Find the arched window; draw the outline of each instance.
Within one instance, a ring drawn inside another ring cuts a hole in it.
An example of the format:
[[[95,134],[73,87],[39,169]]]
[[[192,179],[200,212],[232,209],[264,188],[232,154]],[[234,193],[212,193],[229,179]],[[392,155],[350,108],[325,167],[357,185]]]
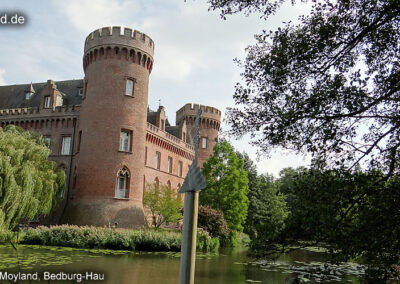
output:
[[[123,168],[119,170],[117,178],[117,183],[115,197],[118,198],[129,198],[129,193],[130,175],[129,170],[125,167],[123,167]]]

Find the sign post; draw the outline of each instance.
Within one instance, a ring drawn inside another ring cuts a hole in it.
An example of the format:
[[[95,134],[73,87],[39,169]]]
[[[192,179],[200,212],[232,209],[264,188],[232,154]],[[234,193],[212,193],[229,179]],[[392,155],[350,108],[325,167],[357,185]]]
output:
[[[206,181],[200,169],[197,164],[198,162],[199,126],[199,122],[202,111],[199,109],[196,114],[194,134],[194,140],[195,156],[179,193],[185,193],[184,202],[183,227],[182,232],[181,257],[180,266],[180,284],[194,284],[195,265],[196,247],[197,228],[198,208],[199,190],[206,188]]]

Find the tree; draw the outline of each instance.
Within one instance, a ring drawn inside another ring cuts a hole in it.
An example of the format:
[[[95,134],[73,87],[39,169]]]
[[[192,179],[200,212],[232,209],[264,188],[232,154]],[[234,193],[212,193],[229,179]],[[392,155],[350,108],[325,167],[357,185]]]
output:
[[[227,111],[227,121],[232,126],[231,133],[238,137],[250,132],[254,143],[262,151],[267,153],[276,145],[292,150],[312,153],[315,157],[327,161],[329,167],[344,167],[353,169],[360,163],[371,168],[379,168],[389,175],[399,173],[400,121],[399,107],[400,97],[400,30],[400,2],[396,0],[363,0],[345,1],[319,0],[314,2],[310,14],[299,17],[299,24],[287,23],[275,31],[264,31],[256,36],[257,44],[248,47],[246,60],[238,63],[245,69],[242,74],[243,82],[236,85],[234,100],[238,106]],[[209,0],[210,9],[220,9],[223,17],[234,13],[243,12],[247,13],[260,12],[265,19],[276,12],[285,0]]]
[[[283,230],[285,224],[284,222],[288,215],[288,211],[284,195],[278,191],[280,187],[280,183],[274,179],[272,175],[258,175],[256,167],[254,163],[250,158],[247,153],[236,152],[237,156],[243,160],[243,168],[247,171],[249,191],[247,195],[249,200],[248,212],[244,228],[244,232],[248,234],[251,240],[251,246],[255,249],[274,241],[279,232]]]
[[[169,222],[174,223],[178,222],[182,216],[180,210],[183,206],[181,199],[177,196],[176,192],[167,186],[162,184],[159,189],[156,184],[150,184],[148,183],[143,193],[143,205],[148,209],[152,219],[152,225],[158,228],[162,225]]]
[[[213,154],[204,164],[203,173],[207,182],[207,188],[200,192],[199,200],[201,205],[208,205],[215,209],[221,210],[224,214],[225,219],[230,229],[241,231],[243,230],[243,225],[246,219],[249,201],[247,196],[248,190],[248,182],[247,173],[243,168],[243,161],[235,154],[234,149],[226,140],[222,140],[215,144]]]
[[[248,216],[246,222],[246,233],[248,233],[251,240],[251,245],[253,249],[258,250],[264,248],[275,241],[285,226],[285,221],[289,213],[286,205],[285,196],[278,191],[280,183],[274,180],[273,176],[267,175],[261,175],[257,177],[255,185],[250,189],[249,196],[250,203],[248,211]]]
[[[42,214],[48,214],[62,196],[65,189],[65,174],[63,170],[57,169],[55,163],[47,160],[50,153],[42,137],[38,133],[24,131],[23,129],[10,125],[4,130],[0,127],[0,229],[11,230],[22,220],[27,222],[32,220]]]
[[[301,168],[294,170],[287,170],[282,172],[290,177],[281,176],[281,179],[291,180],[283,190],[292,195],[290,213],[285,223],[285,228],[276,239],[287,248],[295,246],[313,246],[324,245],[329,247],[332,260],[337,261],[345,261],[360,258],[368,264],[369,268],[366,278],[374,279],[371,283],[376,283],[380,280],[387,279],[395,275],[393,264],[400,265],[400,225],[398,221],[400,214],[400,209],[398,205],[400,201],[400,178],[396,176],[389,178],[386,182],[381,182],[384,175],[379,169],[366,172],[359,171],[352,173],[345,171],[310,169]],[[352,201],[359,200],[358,204]]]

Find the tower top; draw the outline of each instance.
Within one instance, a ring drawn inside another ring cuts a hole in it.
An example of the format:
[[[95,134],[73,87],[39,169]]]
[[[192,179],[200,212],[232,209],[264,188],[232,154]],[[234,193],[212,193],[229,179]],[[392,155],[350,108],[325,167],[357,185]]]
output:
[[[214,120],[218,122],[219,123],[221,119],[221,111],[214,107],[197,104],[187,103],[176,112],[176,124],[178,124],[184,119],[188,116],[195,117],[198,110],[201,109],[202,111],[201,117],[204,118]]]
[[[154,42],[150,37],[143,33],[139,31],[128,28],[121,29],[121,26],[116,26],[112,27],[104,27],[96,30],[92,32],[86,37],[84,49],[85,54],[90,51],[100,46],[108,46],[112,47],[119,46],[128,48],[132,48],[139,49],[152,57],[154,53]]]

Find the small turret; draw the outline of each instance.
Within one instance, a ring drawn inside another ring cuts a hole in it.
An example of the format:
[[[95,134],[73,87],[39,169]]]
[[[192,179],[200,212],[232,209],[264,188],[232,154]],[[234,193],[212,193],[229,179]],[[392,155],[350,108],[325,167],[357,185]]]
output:
[[[215,144],[218,140],[218,132],[220,127],[221,115],[221,111],[213,107],[195,104],[188,103],[176,112],[176,125],[178,125],[184,121],[186,122],[187,128],[187,143],[193,143],[194,122],[196,114],[199,108],[203,109],[202,110],[202,114],[200,118],[199,131],[200,132],[199,139],[199,160],[198,165],[203,168],[203,164],[213,152],[213,148]]]

